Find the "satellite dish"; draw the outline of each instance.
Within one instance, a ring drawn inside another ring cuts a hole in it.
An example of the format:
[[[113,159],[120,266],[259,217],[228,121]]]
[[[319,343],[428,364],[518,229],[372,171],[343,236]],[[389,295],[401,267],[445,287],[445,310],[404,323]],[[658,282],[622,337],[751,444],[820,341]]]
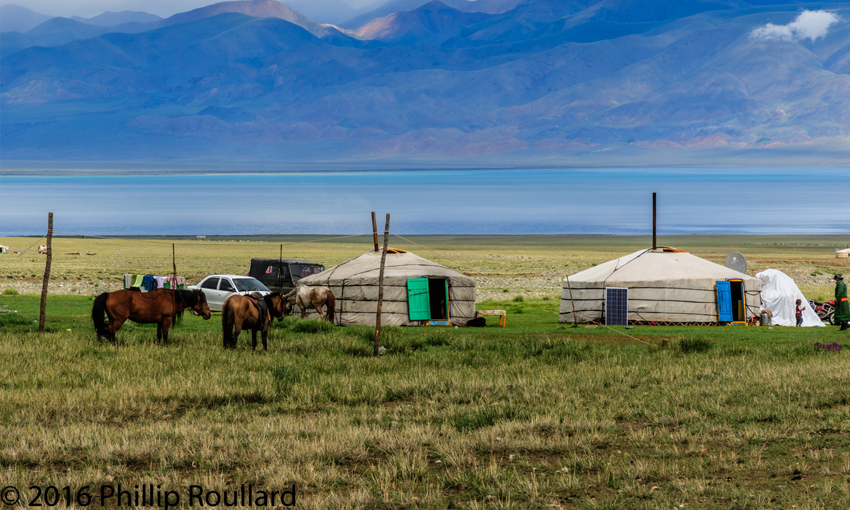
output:
[[[747,269],[747,262],[745,258],[741,253],[737,252],[731,252],[727,257],[725,261],[725,267],[732,269],[741,273],[746,273]]]

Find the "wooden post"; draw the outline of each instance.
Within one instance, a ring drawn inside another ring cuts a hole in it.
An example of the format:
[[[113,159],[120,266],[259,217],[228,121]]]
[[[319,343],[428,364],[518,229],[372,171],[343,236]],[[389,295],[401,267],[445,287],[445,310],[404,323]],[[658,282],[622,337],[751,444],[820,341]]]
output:
[[[282,288],[282,252],[283,244],[280,244],[279,262],[278,271],[278,292],[282,293],[283,295]]]
[[[382,305],[383,297],[383,284],[385,263],[388,246],[388,238],[390,222],[390,215],[389,212],[386,216],[386,224],[384,234],[384,246],[382,254],[379,275],[379,290],[377,310],[374,349],[373,355],[378,357],[379,351],[379,346],[381,326]]]
[[[46,301],[47,297],[52,257],[52,244],[53,222],[53,213],[49,211],[48,222],[46,265],[44,275],[40,306],[39,327],[39,333],[45,333],[46,306]]]
[[[574,301],[570,282],[569,277],[567,274],[566,278],[568,282],[568,286],[570,294],[572,304],[572,308],[574,316],[574,324],[573,328],[578,328],[577,321],[577,317],[575,309]]]
[[[175,277],[177,276],[176,265],[176,258],[175,243],[172,243],[172,249],[173,269],[173,276]]]
[[[377,252],[379,248],[378,243],[378,237],[376,219],[376,214],[373,210],[372,214],[373,232],[374,247],[374,251]]]
[[[657,249],[656,234],[656,194],[657,193],[653,192],[653,224],[652,222],[653,228],[653,237],[652,242],[653,250]]]

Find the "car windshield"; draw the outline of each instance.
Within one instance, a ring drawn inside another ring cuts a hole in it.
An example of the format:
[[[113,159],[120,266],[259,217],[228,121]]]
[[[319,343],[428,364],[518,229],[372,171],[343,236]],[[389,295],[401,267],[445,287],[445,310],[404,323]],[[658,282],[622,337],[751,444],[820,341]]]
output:
[[[269,289],[262,283],[260,281],[253,278],[242,278],[238,279],[233,280],[237,288],[237,290],[241,292],[246,291],[269,291]]]

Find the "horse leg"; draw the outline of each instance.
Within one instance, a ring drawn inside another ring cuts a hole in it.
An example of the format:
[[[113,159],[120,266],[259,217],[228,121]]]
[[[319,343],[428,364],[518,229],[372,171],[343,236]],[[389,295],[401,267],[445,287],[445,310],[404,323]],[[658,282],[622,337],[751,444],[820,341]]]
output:
[[[325,319],[324,308],[324,304],[318,301],[313,301],[312,303],[314,308],[316,308],[320,316],[320,320],[324,320]]]
[[[303,319],[307,317],[307,308],[303,302],[303,301],[299,295],[297,298],[297,303],[301,311],[301,318]]]
[[[171,322],[171,318],[166,316],[160,322],[158,329],[161,328],[162,332],[163,344],[167,344],[168,337],[168,333]]]
[[[108,323],[106,326],[107,336],[107,340],[114,344],[116,341],[116,335],[117,331],[121,328],[123,324],[127,319],[127,317],[123,317],[113,313],[107,306],[106,310],[106,314],[108,319]]]
[[[156,333],[157,339],[157,343],[161,343],[162,341],[162,326],[163,328],[162,320],[160,320],[157,324],[157,335]]]
[[[262,339],[263,347],[264,351],[268,351],[267,344],[267,340],[269,328],[268,327],[263,330],[262,331]]]
[[[241,319],[236,318],[234,321],[234,328],[232,337],[230,343],[230,348],[235,350],[236,348],[238,338],[242,330],[242,323]]]
[[[110,334],[109,341],[114,344],[118,341],[116,336],[117,332],[123,325],[126,319],[122,317],[116,317],[113,319],[111,319],[109,324],[107,328]]]
[[[253,329],[251,330],[252,336],[252,351],[256,350],[257,342],[257,329]]]

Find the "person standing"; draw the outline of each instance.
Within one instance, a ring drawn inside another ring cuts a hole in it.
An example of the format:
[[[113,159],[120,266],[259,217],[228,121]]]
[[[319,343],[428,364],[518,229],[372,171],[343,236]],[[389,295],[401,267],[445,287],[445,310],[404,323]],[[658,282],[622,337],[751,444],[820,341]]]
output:
[[[834,322],[841,324],[840,332],[849,329],[850,329],[850,302],[848,302],[848,296],[847,287],[843,280],[843,275],[839,273],[834,275],[834,280],[836,281],[835,296],[835,303]]]

